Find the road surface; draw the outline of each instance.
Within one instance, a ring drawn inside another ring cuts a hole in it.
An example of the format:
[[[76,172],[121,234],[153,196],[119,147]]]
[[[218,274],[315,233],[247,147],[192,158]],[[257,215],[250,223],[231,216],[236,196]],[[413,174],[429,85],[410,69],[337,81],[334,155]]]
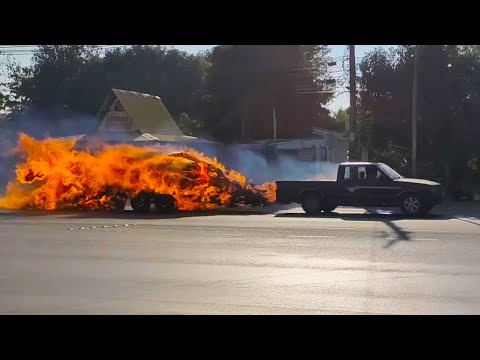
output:
[[[409,219],[394,213],[370,214],[364,209],[339,208],[333,215],[314,218],[307,217],[297,208],[268,212],[219,212],[177,216],[137,215],[127,212],[119,214],[20,212],[0,211],[0,314],[480,314],[480,215],[474,210],[463,211],[446,206],[424,220]]]

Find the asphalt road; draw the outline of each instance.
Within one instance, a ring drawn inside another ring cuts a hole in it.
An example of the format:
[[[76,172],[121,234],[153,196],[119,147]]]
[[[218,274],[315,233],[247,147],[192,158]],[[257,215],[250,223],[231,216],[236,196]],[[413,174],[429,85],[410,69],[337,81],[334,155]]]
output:
[[[480,213],[475,210],[448,206],[434,211],[432,216],[422,220],[410,219],[394,214],[366,214],[364,209],[338,209],[334,215],[315,218],[307,217],[297,208],[271,213],[272,209],[258,213],[220,212],[164,217],[154,214],[140,216],[127,212],[120,214],[17,212],[0,211],[0,314],[480,314]]]

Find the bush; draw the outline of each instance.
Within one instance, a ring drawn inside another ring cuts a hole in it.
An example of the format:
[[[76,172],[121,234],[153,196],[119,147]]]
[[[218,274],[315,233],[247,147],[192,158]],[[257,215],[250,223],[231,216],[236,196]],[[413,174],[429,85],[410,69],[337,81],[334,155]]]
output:
[[[383,148],[379,149],[371,150],[371,157],[372,161],[377,162],[382,162],[388,165],[394,169],[399,173],[403,175],[409,174],[410,170],[408,161],[407,161],[409,150],[408,148],[401,146],[395,145],[390,142]]]

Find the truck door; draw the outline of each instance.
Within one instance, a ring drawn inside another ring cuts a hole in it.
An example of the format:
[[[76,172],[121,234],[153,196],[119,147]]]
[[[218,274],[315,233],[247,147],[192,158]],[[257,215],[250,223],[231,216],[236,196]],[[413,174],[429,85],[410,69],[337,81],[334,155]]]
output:
[[[393,205],[394,201],[396,198],[400,188],[393,183],[377,166],[372,164],[373,165],[359,166],[358,168],[359,180],[355,189],[355,199],[361,206],[384,206]]]
[[[354,165],[347,165],[340,168],[339,171],[337,180],[338,186],[338,192],[336,195],[339,205],[350,206],[354,206],[358,205],[360,193],[356,192],[358,184],[358,166]]]

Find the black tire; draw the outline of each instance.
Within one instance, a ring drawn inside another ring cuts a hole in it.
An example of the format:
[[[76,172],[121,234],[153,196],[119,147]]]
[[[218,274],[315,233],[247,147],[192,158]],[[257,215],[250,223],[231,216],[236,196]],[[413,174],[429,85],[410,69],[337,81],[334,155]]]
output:
[[[136,212],[140,212],[144,213],[149,211],[151,203],[150,198],[141,193],[135,197],[134,196],[131,200],[131,205],[132,209]]]
[[[309,215],[313,215],[318,214],[321,212],[322,208],[321,195],[315,192],[307,192],[302,195],[301,204],[302,208],[308,216]]]
[[[327,204],[323,206],[322,209],[324,212],[329,213],[333,211],[337,208],[337,205],[335,204]]]
[[[431,206],[429,206],[422,196],[418,194],[414,193],[404,195],[401,199],[401,208],[403,212],[407,215],[412,216],[423,216],[427,214],[431,210]]]
[[[157,195],[155,199],[154,203],[157,210],[163,213],[172,213],[175,209],[175,200],[172,196],[168,195]]]
[[[111,202],[111,211],[118,212],[124,211],[126,205],[127,197],[128,196],[121,194],[123,195],[118,195],[114,196]]]

